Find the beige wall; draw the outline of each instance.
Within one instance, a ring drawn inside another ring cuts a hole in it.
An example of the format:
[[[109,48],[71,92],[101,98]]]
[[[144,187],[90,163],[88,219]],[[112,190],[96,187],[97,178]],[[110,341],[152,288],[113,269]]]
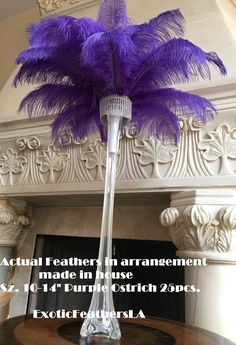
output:
[[[28,10],[14,16],[9,17],[4,19],[0,21],[0,42],[1,46],[0,63],[0,89],[1,89],[13,70],[15,65],[15,59],[19,52],[28,46],[28,43],[26,29],[28,24],[39,20],[40,16],[38,7],[36,6],[35,8]]]

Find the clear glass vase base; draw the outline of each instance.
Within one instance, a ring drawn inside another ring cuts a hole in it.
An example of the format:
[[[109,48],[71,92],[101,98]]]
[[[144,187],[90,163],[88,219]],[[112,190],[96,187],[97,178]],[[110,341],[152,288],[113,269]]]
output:
[[[111,318],[106,319],[92,318],[91,319],[87,318],[82,325],[80,333],[82,337],[87,337],[85,338],[94,337],[116,339],[120,339],[121,335],[119,324],[116,318],[113,319]]]
[[[78,344],[81,345],[121,345],[121,344],[120,340],[108,338],[100,337],[81,337]]]
[[[97,336],[91,337],[80,337],[79,330],[82,324],[82,321],[74,321],[74,322],[66,324],[58,328],[58,334],[64,339],[71,342],[72,344],[85,345],[176,345],[176,339],[171,335],[157,328],[148,327],[141,324],[135,324],[127,322],[121,322],[120,324],[122,333],[122,337],[120,340]],[[153,323],[158,322],[154,320]],[[189,345],[192,342],[188,342]]]

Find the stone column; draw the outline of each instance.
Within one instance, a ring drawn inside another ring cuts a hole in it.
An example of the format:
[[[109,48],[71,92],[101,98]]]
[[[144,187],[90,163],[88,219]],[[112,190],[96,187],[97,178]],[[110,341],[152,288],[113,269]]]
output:
[[[190,285],[196,285],[200,292],[192,293],[186,293],[185,301],[186,323],[195,326],[209,330],[222,335],[236,342],[236,329],[235,325],[236,313],[236,191],[230,190],[225,190],[205,189],[186,192],[178,192],[172,194],[172,198],[171,207],[164,210],[160,217],[162,225],[169,227],[170,236],[178,250],[176,254],[181,258],[207,258],[207,266],[194,267],[192,266],[185,267],[185,284]]]
[[[26,203],[23,201],[12,199],[0,199],[0,263],[4,258],[9,259],[13,256],[14,249],[17,245],[19,240],[21,239],[24,232],[30,225],[30,221],[29,216],[26,215]],[[9,266],[1,265],[0,268],[0,284],[6,283],[6,284],[10,283],[11,273]],[[3,306],[6,299],[5,292],[0,292],[0,320],[4,318]]]

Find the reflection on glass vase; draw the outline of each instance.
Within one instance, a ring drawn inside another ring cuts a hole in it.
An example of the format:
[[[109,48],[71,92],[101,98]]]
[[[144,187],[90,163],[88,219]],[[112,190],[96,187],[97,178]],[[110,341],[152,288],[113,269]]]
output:
[[[115,339],[120,339],[121,335],[119,323],[116,317],[113,300],[111,272],[112,272],[111,262],[112,254],[112,235],[113,219],[114,199],[116,175],[117,157],[118,153],[120,132],[122,127],[128,122],[131,117],[131,101],[126,96],[106,96],[100,100],[100,111],[101,121],[107,129],[107,158],[104,197],[102,221],[99,254],[98,258],[100,264],[97,268],[96,277],[94,285],[97,287],[102,287],[101,291],[94,291],[89,309],[88,314],[82,325],[80,333],[81,337],[99,337]]]

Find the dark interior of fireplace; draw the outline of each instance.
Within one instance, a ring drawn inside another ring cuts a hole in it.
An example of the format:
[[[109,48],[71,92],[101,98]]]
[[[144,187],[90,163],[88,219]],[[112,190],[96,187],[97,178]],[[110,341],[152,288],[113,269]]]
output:
[[[160,292],[159,288],[158,291],[150,293],[146,292],[138,293],[118,292],[113,294],[114,298],[115,309],[120,311],[127,310],[133,310],[137,313],[141,308],[146,316],[152,316],[184,322],[185,320],[185,314],[184,293],[168,292]],[[73,257],[84,258],[97,258],[99,245],[99,238],[93,238],[60,236],[38,235],[36,241],[34,258],[44,257],[51,257],[61,259]],[[70,310],[77,309],[87,311],[92,297],[92,293],[64,292],[63,289],[59,289],[55,292],[42,292],[40,289],[36,292],[30,292],[28,300],[27,313],[31,313],[35,309],[47,311],[53,311],[61,309]],[[124,258],[176,258],[175,254],[176,248],[171,242],[165,241],[157,241],[126,239],[113,239],[113,258],[119,261]],[[149,283],[159,286],[164,283],[169,284],[180,285],[184,284],[184,267],[163,266],[153,267],[140,266],[126,267],[113,266],[113,271],[132,271],[133,275],[132,284],[140,283],[145,284]],[[37,284],[39,287],[46,283],[50,285],[59,281],[47,281],[37,279],[40,271],[55,271],[55,267],[36,266],[32,268],[31,280],[31,284]],[[80,284],[93,284],[95,280],[81,280],[79,277],[73,280],[63,280],[63,283]],[[81,267],[61,266],[57,266],[56,271],[62,272],[67,270],[71,272],[75,272],[81,269]],[[91,272],[95,275],[96,266],[83,268]],[[112,283],[127,284],[132,282],[125,279],[123,282],[114,280]]]

